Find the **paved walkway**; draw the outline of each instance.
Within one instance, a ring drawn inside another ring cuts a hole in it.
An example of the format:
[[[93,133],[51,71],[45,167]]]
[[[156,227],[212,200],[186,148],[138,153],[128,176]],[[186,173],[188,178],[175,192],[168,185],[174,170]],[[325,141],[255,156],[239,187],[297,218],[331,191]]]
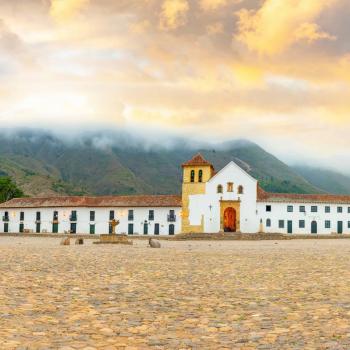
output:
[[[178,242],[162,241],[162,249],[146,248],[147,241],[135,241],[133,246],[109,246],[94,245],[89,240],[85,246],[59,246],[59,239],[0,237],[0,349],[235,349],[350,349],[350,240],[314,240],[235,242]]]

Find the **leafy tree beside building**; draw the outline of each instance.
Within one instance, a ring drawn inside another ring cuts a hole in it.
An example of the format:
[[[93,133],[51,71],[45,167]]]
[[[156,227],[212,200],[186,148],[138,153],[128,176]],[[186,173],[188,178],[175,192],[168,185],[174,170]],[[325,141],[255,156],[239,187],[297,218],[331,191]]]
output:
[[[15,198],[24,197],[24,193],[21,189],[17,187],[16,183],[13,181],[11,177],[0,177],[0,202],[5,202],[13,198]]]

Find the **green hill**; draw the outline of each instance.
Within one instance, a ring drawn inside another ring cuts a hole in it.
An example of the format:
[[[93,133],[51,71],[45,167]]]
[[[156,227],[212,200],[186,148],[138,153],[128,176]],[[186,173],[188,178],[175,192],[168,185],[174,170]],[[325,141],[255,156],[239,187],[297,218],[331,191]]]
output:
[[[299,174],[319,188],[323,190],[331,193],[340,194],[350,194],[350,176],[345,175],[332,170],[311,167],[305,166],[296,166],[292,168],[295,172]]]
[[[49,133],[30,130],[12,131],[0,134],[0,175],[11,175],[27,195],[41,195],[66,194],[71,195],[92,194],[96,195],[113,194],[163,194],[181,193],[181,164],[199,150],[219,170],[233,159],[254,177],[258,179],[265,190],[280,192],[315,193],[321,191],[303,177],[272,155],[268,153],[256,144],[243,140],[226,143],[214,147],[209,145],[191,145],[185,140],[175,139],[169,144],[154,146],[140,136],[133,136],[124,132],[102,132],[86,134],[67,140]],[[159,138],[158,143],[164,142]]]

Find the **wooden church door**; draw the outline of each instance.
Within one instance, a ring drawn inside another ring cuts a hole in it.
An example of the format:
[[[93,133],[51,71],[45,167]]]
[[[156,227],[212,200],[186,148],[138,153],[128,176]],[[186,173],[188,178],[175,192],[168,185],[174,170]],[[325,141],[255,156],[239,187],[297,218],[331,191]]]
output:
[[[227,232],[236,232],[236,211],[234,208],[230,207],[228,209],[227,207],[224,213],[224,231]]]

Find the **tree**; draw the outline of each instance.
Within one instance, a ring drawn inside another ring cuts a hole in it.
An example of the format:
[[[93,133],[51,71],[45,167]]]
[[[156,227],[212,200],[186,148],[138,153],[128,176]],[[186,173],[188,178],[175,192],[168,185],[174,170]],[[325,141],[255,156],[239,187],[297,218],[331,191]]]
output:
[[[9,177],[0,177],[0,203],[5,202],[13,198],[17,198],[25,196],[24,195],[23,191],[19,188],[17,186],[13,180]]]

